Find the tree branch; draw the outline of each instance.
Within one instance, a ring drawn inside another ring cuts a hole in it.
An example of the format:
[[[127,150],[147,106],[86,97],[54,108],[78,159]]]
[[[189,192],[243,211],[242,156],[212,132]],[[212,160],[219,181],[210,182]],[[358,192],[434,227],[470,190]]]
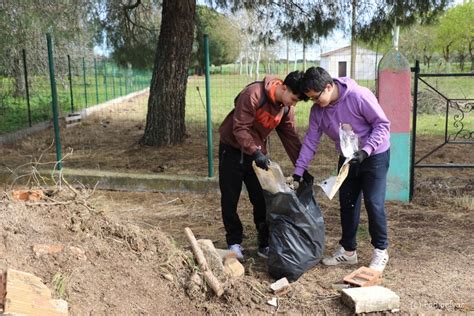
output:
[[[153,30],[146,27],[138,24],[133,21],[128,13],[138,7],[141,3],[141,0],[136,0],[136,3],[127,5],[123,5],[122,9],[123,9],[124,14],[128,22],[137,27],[145,30],[153,34]]]

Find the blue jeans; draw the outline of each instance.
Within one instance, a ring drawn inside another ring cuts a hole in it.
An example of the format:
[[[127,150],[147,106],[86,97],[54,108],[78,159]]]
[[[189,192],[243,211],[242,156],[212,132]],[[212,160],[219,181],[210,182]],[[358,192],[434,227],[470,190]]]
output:
[[[374,247],[382,250],[388,248],[387,227],[387,223],[384,205],[385,201],[387,174],[389,166],[390,154],[390,149],[385,152],[368,157],[359,165],[351,165],[348,176],[339,189],[340,210],[342,233],[342,237],[339,243],[345,250],[350,251],[356,250],[357,246],[356,236],[360,218],[360,212],[362,193],[364,198],[364,202],[368,215],[369,227],[369,231],[371,238],[371,242]],[[339,157],[339,168],[341,167],[345,159],[344,157]]]

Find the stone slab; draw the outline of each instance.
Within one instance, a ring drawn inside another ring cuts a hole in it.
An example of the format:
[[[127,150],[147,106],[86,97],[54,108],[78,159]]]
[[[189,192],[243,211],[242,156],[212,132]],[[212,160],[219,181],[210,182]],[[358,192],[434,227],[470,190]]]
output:
[[[400,309],[400,297],[394,292],[382,286],[371,286],[369,287],[360,287],[345,289],[342,290],[341,295],[341,299],[344,304],[353,310],[356,314],[392,310]]]

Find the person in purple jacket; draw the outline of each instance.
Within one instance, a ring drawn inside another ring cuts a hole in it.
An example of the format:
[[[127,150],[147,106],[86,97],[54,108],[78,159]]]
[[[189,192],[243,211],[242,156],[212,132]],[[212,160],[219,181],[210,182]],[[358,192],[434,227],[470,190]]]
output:
[[[323,133],[335,142],[336,148],[340,154],[338,168],[340,169],[347,157],[343,156],[340,141],[341,130],[352,130],[359,140],[359,150],[354,152],[350,161],[349,173],[339,190],[340,213],[342,232],[342,236],[339,242],[340,246],[331,257],[323,258],[323,264],[330,266],[341,264],[357,264],[357,249],[356,235],[359,223],[362,194],[368,217],[371,240],[374,249],[370,267],[379,271],[383,271],[389,259],[388,253],[387,222],[384,206],[385,202],[386,182],[389,165],[390,151],[389,133],[390,123],[374,95],[369,89],[360,86],[353,80],[349,78],[332,78],[327,71],[319,67],[311,67],[305,72],[302,84],[302,90],[314,103],[311,109],[309,121],[309,126],[296,163],[293,178],[295,182],[300,182],[303,174],[307,169],[317,150]]]

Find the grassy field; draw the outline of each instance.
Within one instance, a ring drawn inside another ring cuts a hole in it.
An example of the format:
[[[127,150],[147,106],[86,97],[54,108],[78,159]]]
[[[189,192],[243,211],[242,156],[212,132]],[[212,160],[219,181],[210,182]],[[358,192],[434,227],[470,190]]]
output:
[[[89,69],[86,73],[86,86],[82,76],[73,76],[73,97],[75,110],[81,109],[87,107],[149,86],[150,75],[146,74],[138,74],[127,81],[126,76],[106,77],[99,73],[96,87],[94,69]],[[232,109],[235,96],[249,83],[255,80],[255,76],[240,75],[236,74],[211,74],[211,95],[212,121],[216,128]],[[424,97],[419,99],[419,112],[417,124],[419,133],[426,134],[440,135],[444,134],[444,122],[445,101],[435,92],[428,89],[426,84],[419,82],[419,89],[424,91]],[[14,98],[5,93],[1,94],[2,88],[12,84],[6,78],[0,79],[0,97],[4,95],[0,105],[0,134],[27,127],[28,123],[26,100],[22,98]],[[206,125],[205,94],[205,76],[189,76],[188,87],[186,94],[186,122]],[[50,91],[48,77],[36,77],[30,79],[31,85],[30,92],[32,123],[51,120]],[[427,82],[448,98],[474,98],[474,77],[452,77],[448,78],[424,78]],[[57,80],[58,100],[61,114],[71,113],[71,105],[68,78],[61,78]],[[300,102],[297,106],[296,117],[298,126],[305,128],[308,123],[311,102]],[[459,125],[455,126],[454,115],[461,113],[455,109],[451,107],[448,121],[449,133],[457,132]],[[462,121],[465,129],[472,129],[474,122],[474,115],[467,110]],[[375,85],[374,80],[362,80],[357,83],[373,90]],[[229,66],[222,71],[229,73],[236,69]],[[258,79],[263,79],[263,72]],[[281,64],[279,69],[286,65]]]
[[[235,97],[245,85],[253,81],[252,77],[233,75],[211,75],[211,94],[212,122],[216,128],[225,117],[233,108],[233,101]],[[186,119],[188,122],[205,124],[206,120],[205,99],[205,81],[204,77],[193,76],[189,78],[186,98],[187,102],[186,109]],[[472,79],[460,78],[448,78],[444,81],[437,78],[436,86],[450,98],[460,97],[462,92],[467,96],[474,97],[473,85],[469,86]],[[444,135],[445,116],[444,111],[440,113],[419,114],[417,120],[417,131],[422,134],[440,135]],[[304,128],[308,125],[309,114],[312,102],[298,102],[296,110],[297,125]],[[450,134],[454,133],[460,128],[454,125],[454,114],[460,114],[460,112],[451,107],[448,122],[448,130]],[[464,128],[473,129],[474,121],[474,117],[473,113],[466,113],[463,120]],[[375,85],[374,81],[361,80],[358,84],[371,88]],[[198,96],[200,91],[202,99]],[[420,88],[424,88],[420,84]]]

